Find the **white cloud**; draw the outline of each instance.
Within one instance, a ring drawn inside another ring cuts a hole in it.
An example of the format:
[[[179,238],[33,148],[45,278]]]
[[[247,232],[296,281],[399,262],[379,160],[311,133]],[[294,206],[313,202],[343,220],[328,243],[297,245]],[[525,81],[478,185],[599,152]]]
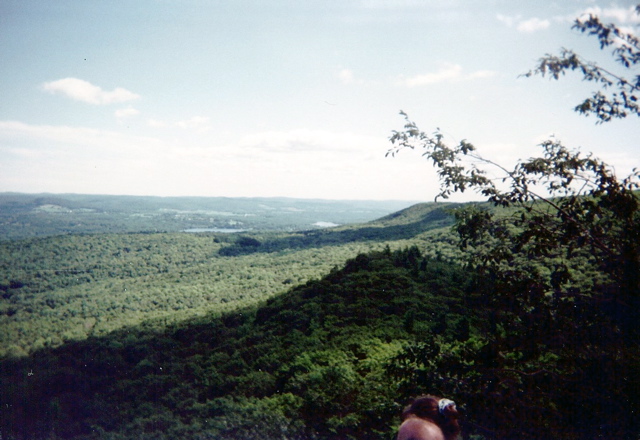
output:
[[[169,140],[80,127],[35,125],[0,120],[0,187],[8,191],[37,192],[47,191],[57,193],[72,192],[112,194],[259,196],[275,196],[333,198],[371,198],[375,199],[418,198],[424,188],[433,187],[433,178],[424,171],[424,164],[408,154],[393,160],[383,157],[388,147],[386,138],[351,133],[306,129],[257,132],[225,143],[216,136],[176,137]],[[416,189],[414,195],[406,191],[413,185]]]
[[[44,83],[41,88],[53,94],[60,93],[74,100],[80,101],[96,105],[101,105],[117,103],[138,99],[140,96],[128,90],[118,87],[111,91],[106,91],[98,86],[94,85],[87,81],[76,78],[66,78],[58,80]]]
[[[353,72],[349,69],[342,69],[338,74],[338,78],[345,84],[350,84],[354,82],[354,77]]]
[[[522,19],[520,15],[514,16],[506,16],[502,14],[497,14],[497,19],[502,22],[505,23],[508,27],[512,27],[518,22]]]
[[[91,148],[115,148],[122,143],[125,139],[129,141],[134,138],[127,135],[112,131],[82,127],[39,125],[33,125],[15,121],[0,121],[0,147],[13,144],[21,143],[28,147],[32,141],[35,148],[43,147],[44,149],[53,150],[60,148],[82,147],[84,150],[91,151]],[[155,142],[151,137],[138,137],[136,142],[148,144]]]
[[[120,119],[125,118],[137,116],[140,113],[137,109],[130,107],[126,108],[122,109],[116,110],[114,114],[115,114],[116,118]]]
[[[496,76],[497,72],[496,71],[488,70],[479,70],[466,75],[464,75],[463,79],[465,80],[480,79],[490,78]]]
[[[366,80],[356,77],[353,71],[347,68],[340,70],[337,75],[338,79],[344,84],[349,85],[372,86],[379,85],[379,82],[374,80]]]
[[[496,71],[484,70],[480,70],[469,73],[464,73],[461,65],[450,63],[441,63],[440,67],[437,71],[411,77],[406,77],[402,75],[394,80],[395,86],[414,87],[444,82],[456,82],[476,79],[489,78],[496,75]],[[356,77],[351,69],[342,69],[337,76],[343,84],[369,85],[373,86],[381,84],[379,81],[367,80],[363,80]]]
[[[176,122],[175,125],[176,126],[183,129],[206,131],[210,129],[210,119],[207,117],[199,116],[195,116],[190,119]]]
[[[426,74],[413,76],[408,78],[402,77],[397,81],[397,85],[409,87],[416,87],[445,82],[455,82],[486,78],[492,77],[496,75],[496,72],[488,70],[480,70],[465,74],[461,65],[449,63],[443,63],[439,70]]]
[[[406,199],[422,200],[432,198],[438,186],[435,170],[418,155],[409,151],[392,159],[383,157],[390,145],[385,137],[348,132],[302,128],[291,130],[248,132],[245,136],[222,139],[217,130],[201,136],[175,136],[170,138],[137,136],[127,131],[98,130],[84,127],[32,125],[14,121],[0,121],[0,188],[6,191],[32,192],[170,195],[232,196],[274,196],[336,198]],[[480,153],[488,157],[496,157],[508,166],[516,159],[529,157],[536,148],[535,140],[524,142],[493,144],[480,141],[476,143]],[[631,152],[622,151],[610,161],[622,175],[638,160]],[[459,200],[468,200],[473,194],[465,193]]]
[[[637,26],[640,25],[640,14],[636,13],[635,7],[633,6],[628,8],[620,8],[616,7],[608,8],[593,7],[585,10],[579,15],[578,20],[581,21],[587,21],[590,15],[598,16],[602,22],[607,23],[612,20],[617,23],[618,29],[623,33],[638,37],[638,31]],[[616,38],[615,44],[620,46],[628,44],[621,39]]]
[[[514,27],[520,32],[527,33],[531,33],[549,28],[551,22],[547,19],[542,19],[535,17],[528,19],[524,20],[521,15],[512,16],[508,16],[501,14],[497,14],[496,18],[501,22],[510,27]]]
[[[640,14],[637,14],[635,10],[635,6],[631,6],[627,8],[616,7],[606,8],[595,7],[587,8],[580,16],[581,19],[587,19],[589,15],[594,15],[600,17],[600,19],[604,21],[609,20],[614,20],[621,24],[640,24]]]
[[[455,64],[446,64],[437,71],[432,73],[429,73],[408,78],[404,82],[404,84],[410,87],[426,85],[445,81],[458,80],[462,75],[462,66]]]
[[[268,131],[255,133],[242,137],[238,143],[245,151],[252,150],[260,154],[267,153],[316,153],[320,154],[329,153],[333,155],[337,153],[341,154],[360,153],[373,143],[377,143],[381,140],[370,136],[356,135],[351,133],[333,132],[321,130],[299,129],[284,131]]]
[[[550,21],[546,19],[540,19],[535,17],[533,18],[519,22],[516,28],[518,31],[526,33],[532,33],[541,30],[547,29],[550,25]]]
[[[156,128],[162,128],[167,126],[167,124],[165,122],[158,120],[150,118],[147,120],[147,124],[151,127]]]
[[[559,23],[571,23],[575,20],[577,15],[579,20],[587,20],[590,15],[598,16],[602,21],[606,22],[612,20],[620,24],[640,24],[640,15],[636,13],[634,5],[627,8],[616,7],[604,8],[596,6],[587,8],[576,15],[556,16],[550,19],[543,19],[535,17],[524,20],[521,15],[508,16],[501,14],[497,14],[496,18],[509,27],[514,27],[520,32],[527,33],[531,33],[549,28],[552,20]],[[629,30],[634,34],[634,30],[629,28],[624,29]]]
[[[166,144],[158,139],[113,131],[70,126],[34,125],[13,121],[0,121],[0,153],[4,160],[0,167],[0,187],[26,192],[60,192],[125,194],[130,193],[151,193],[154,186],[162,182],[157,176],[158,170],[166,170],[172,162],[168,157],[170,150]]]

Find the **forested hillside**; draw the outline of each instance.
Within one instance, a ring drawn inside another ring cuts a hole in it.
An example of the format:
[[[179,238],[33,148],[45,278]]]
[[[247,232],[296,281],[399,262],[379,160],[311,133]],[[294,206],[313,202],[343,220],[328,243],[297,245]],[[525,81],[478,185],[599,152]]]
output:
[[[159,328],[132,327],[50,349],[40,349],[29,357],[3,361],[1,372],[2,438],[136,438],[140,439],[209,438],[389,438],[405,396],[398,393],[396,378],[388,373],[390,363],[408,341],[465,341],[473,332],[473,318],[462,295],[469,278],[455,264],[424,258],[415,246],[401,251],[384,250],[358,256],[319,280],[310,281],[255,307],[241,308],[218,317],[212,315]]]
[[[294,286],[325,274],[361,252],[388,246],[397,248],[419,242],[433,253],[453,255],[454,249],[450,235],[437,229],[453,220],[442,204],[423,204],[409,209],[394,219],[326,230],[291,233],[216,234],[210,233],[70,235],[0,242],[0,324],[3,330],[0,334],[0,357],[25,355],[39,348],[57,346],[66,341],[101,335],[116,329],[144,322],[160,326],[192,316],[207,313],[220,313],[263,300]]]
[[[637,430],[634,414],[640,392],[637,340],[623,336],[625,313],[616,303],[599,302],[597,291],[615,292],[615,283],[592,252],[567,244],[530,259],[537,247],[518,238],[533,224],[507,223],[521,218],[517,209],[484,205],[419,204],[370,223],[304,232],[131,234],[86,234],[13,240],[0,243],[1,292],[0,434],[7,439],[164,439],[175,438],[392,439],[401,408],[413,396],[427,392],[453,397],[465,413],[464,432],[483,438],[545,439],[554,437],[581,439],[614,435],[630,439]],[[471,227],[488,223],[497,236],[477,235]],[[530,210],[546,216],[553,211],[534,203]],[[567,285],[570,300],[560,300],[560,284]]]
[[[465,415],[464,430],[482,438],[549,438],[556,432],[569,439],[596,438],[614,433],[623,439],[637,431],[633,416],[639,394],[637,342],[620,338],[619,309],[588,300],[557,301],[548,291],[558,285],[557,268],[571,272],[569,292],[586,292],[610,282],[592,255],[574,248],[570,260],[561,259],[562,248],[541,258],[528,259],[533,249],[506,236],[523,228],[500,229],[502,242],[490,237],[463,238],[460,249],[452,227],[451,205],[420,204],[368,224],[302,233],[216,234],[137,234],[73,235],[2,242],[2,316],[4,358],[0,363],[0,434],[7,439],[71,438],[152,439],[178,438],[391,439],[402,407],[413,396],[427,392],[454,397]],[[471,205],[455,211],[458,232],[476,220],[495,218],[500,228],[518,211]],[[467,262],[484,263],[493,252],[515,252],[504,267],[506,279]],[[571,405],[596,395],[594,404]],[[603,409],[617,407],[615,415]]]

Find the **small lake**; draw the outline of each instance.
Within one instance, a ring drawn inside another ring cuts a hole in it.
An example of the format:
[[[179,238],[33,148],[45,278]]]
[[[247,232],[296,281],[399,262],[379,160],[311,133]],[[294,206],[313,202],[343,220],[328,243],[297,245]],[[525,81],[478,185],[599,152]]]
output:
[[[320,228],[336,227],[340,225],[332,222],[319,221],[315,223],[314,222],[313,226],[322,227]]]

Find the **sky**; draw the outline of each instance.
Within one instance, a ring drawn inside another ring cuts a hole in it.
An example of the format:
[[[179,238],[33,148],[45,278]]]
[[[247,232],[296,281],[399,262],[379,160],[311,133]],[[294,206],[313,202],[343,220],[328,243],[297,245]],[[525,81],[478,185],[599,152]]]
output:
[[[402,109],[427,133],[440,129],[451,144],[467,139],[482,155],[508,166],[542,152],[539,144],[553,134],[568,147],[591,153],[613,166],[622,178],[640,164],[640,121],[635,117],[600,125],[572,110],[596,87],[573,73],[556,82],[542,77],[522,78],[545,53],[558,53],[562,47],[573,49],[585,58],[607,63],[610,54],[600,50],[596,39],[570,29],[574,18],[596,12],[602,19],[639,33],[640,18],[632,12],[635,1],[417,0],[0,0],[0,192],[191,196],[260,197],[431,201],[439,191],[435,169],[416,150],[385,158],[392,130],[401,130],[405,120],[398,114]],[[466,192],[459,200],[474,198]]]

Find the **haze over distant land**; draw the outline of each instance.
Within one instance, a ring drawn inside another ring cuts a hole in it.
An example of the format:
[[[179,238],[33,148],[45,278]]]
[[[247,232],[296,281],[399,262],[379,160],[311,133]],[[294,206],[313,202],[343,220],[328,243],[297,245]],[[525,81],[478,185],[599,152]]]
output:
[[[320,229],[334,226],[371,221],[405,208],[415,203],[407,201],[350,201],[280,198],[176,197],[123,196],[68,194],[25,194],[0,192],[0,240],[14,240],[28,237],[67,234],[129,232],[214,232],[227,233],[251,231],[289,231]]]
[[[592,85],[570,76],[560,82],[521,77],[542,55],[567,47],[591,60],[606,61],[610,55],[600,51],[596,40],[570,29],[573,19],[591,11],[628,29],[638,29],[632,1],[615,2],[584,0],[557,2],[506,1],[466,2],[375,0],[330,2],[309,2],[240,0],[232,2],[181,1],[45,2],[34,0],[4,0],[0,6],[0,192],[180,196],[271,197],[374,200],[432,200],[438,191],[435,171],[415,152],[406,152],[393,159],[385,157],[390,131],[402,128],[401,108],[428,133],[440,127],[450,143],[467,139],[488,156],[510,165],[540,152],[536,145],[553,133],[569,147],[590,151],[615,167],[621,177],[638,165],[637,148],[640,126],[634,118],[601,125],[572,111],[574,106],[592,90]]]

